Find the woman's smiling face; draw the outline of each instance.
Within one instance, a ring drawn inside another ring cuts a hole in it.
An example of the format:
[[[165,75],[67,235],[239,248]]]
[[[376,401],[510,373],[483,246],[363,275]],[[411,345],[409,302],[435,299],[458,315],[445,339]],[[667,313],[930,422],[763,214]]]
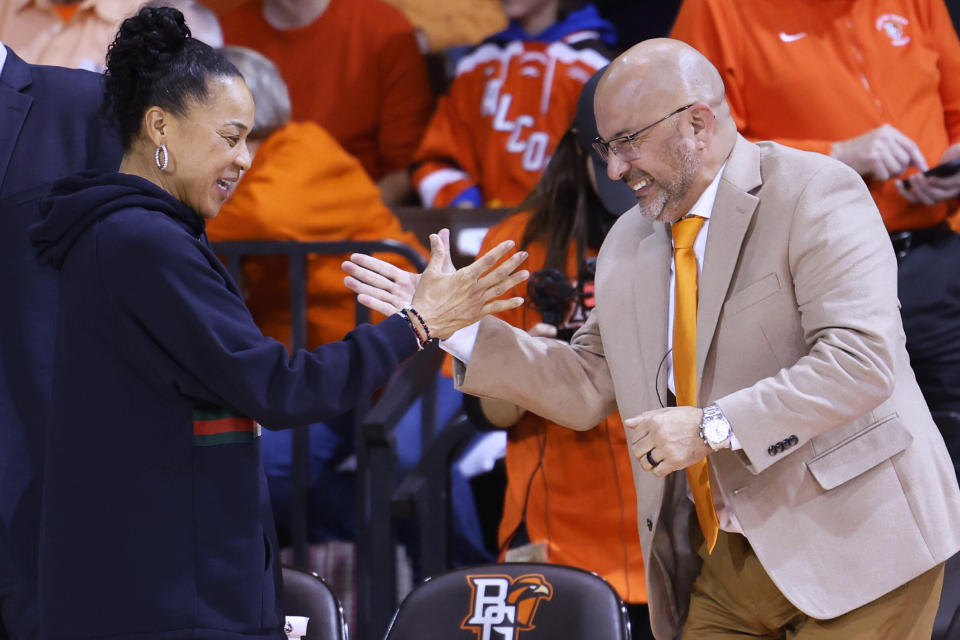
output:
[[[214,76],[209,79],[206,99],[192,100],[182,116],[165,112],[163,138],[170,156],[168,166],[162,172],[163,187],[206,219],[215,218],[222,205],[232,193],[241,175],[250,165],[251,157],[246,145],[246,138],[254,123],[254,101],[243,79],[237,76]]]

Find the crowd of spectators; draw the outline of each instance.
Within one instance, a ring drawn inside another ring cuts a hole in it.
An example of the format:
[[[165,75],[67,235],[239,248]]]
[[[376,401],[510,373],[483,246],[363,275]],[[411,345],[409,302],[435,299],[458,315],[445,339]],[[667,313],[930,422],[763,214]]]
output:
[[[583,300],[586,262],[602,238],[600,217],[575,228],[555,219],[544,214],[564,196],[561,171],[575,172],[580,182],[572,193],[600,216],[607,204],[594,191],[602,165],[589,163],[589,140],[577,135],[587,125],[574,122],[583,88],[613,55],[642,39],[669,34],[698,48],[720,69],[737,129],[751,140],[767,139],[835,156],[860,172],[875,199],[900,257],[900,297],[911,362],[956,464],[960,467],[960,267],[958,199],[960,177],[925,178],[923,170],[960,157],[960,49],[944,0],[892,0],[880,14],[872,2],[849,2],[791,7],[755,1],[690,0],[643,4],[603,0],[206,0],[6,0],[0,4],[0,41],[27,63],[102,72],[119,24],[145,4],[173,6],[183,12],[195,37],[222,51],[239,68],[256,101],[256,122],[248,138],[252,163],[207,231],[210,240],[396,240],[427,254],[413,233],[404,229],[391,207],[517,209],[525,212],[503,221],[493,213],[485,248],[510,237],[531,251],[531,270],[558,270]],[[545,559],[578,565],[605,574],[626,602],[643,605],[645,592],[626,442],[616,413],[592,432],[578,434],[516,409],[509,420],[488,404],[485,417],[508,431],[504,512],[493,557],[523,543],[543,546]],[[354,296],[342,286],[341,256],[312,256],[307,267],[307,347],[338,340],[354,326]],[[262,332],[289,346],[291,326],[287,264],[276,256],[245,260],[242,285],[247,303]],[[326,469],[312,481],[336,487],[349,457],[349,420],[315,426],[312,457]],[[265,459],[277,502],[289,500],[289,434],[264,434]],[[544,311],[529,300],[523,308],[502,314],[513,325],[544,332]],[[449,417],[463,401],[447,377],[442,380],[440,418]],[[312,539],[350,538],[353,528],[336,526],[339,512]],[[603,548],[590,551],[590,539],[628,539],[615,559]],[[618,494],[602,514],[577,513],[578,501],[597,503]],[[13,524],[6,509],[0,519],[0,564]],[[569,328],[576,303],[568,301],[556,329]],[[0,630],[13,623],[0,588]],[[558,478],[574,468],[594,478],[565,483]],[[92,165],[78,160],[59,167],[64,176]],[[350,508],[343,499],[316,505],[326,511]],[[475,516],[462,515],[461,527],[476,528]],[[5,209],[13,195],[0,182]],[[406,260],[382,255],[404,269]],[[477,531],[459,532],[475,542]]]

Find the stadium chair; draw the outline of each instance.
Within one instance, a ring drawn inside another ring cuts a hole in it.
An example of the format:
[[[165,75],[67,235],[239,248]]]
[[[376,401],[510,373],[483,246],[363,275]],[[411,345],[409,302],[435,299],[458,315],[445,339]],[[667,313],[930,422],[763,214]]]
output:
[[[387,632],[386,640],[421,640],[425,638],[441,638],[445,640],[476,640],[480,638],[516,638],[521,630],[523,640],[563,639],[568,640],[630,640],[629,624],[625,607],[613,588],[597,575],[569,566],[531,563],[502,563],[460,568],[429,579],[417,587],[403,600]]]
[[[316,574],[285,566],[282,570],[284,607],[286,616],[300,616],[310,618],[304,640],[348,640],[348,632],[342,608],[338,599],[328,585]]]

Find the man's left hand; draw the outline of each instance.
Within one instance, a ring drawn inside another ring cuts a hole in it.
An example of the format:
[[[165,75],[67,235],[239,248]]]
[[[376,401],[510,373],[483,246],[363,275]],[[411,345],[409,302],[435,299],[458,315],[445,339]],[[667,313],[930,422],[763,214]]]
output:
[[[911,202],[930,206],[960,195],[960,172],[944,177],[926,176],[921,173],[916,173],[905,180],[910,184],[910,189],[906,189],[900,180],[896,181],[897,188],[903,197]],[[960,158],[960,144],[954,144],[946,150],[940,160],[940,164]]]
[[[624,420],[632,454],[639,460],[643,469],[659,477],[664,477],[670,473],[687,467],[706,457],[712,450],[702,439],[699,434],[703,411],[695,407],[682,406],[658,409]],[[650,458],[656,463],[651,465]]]

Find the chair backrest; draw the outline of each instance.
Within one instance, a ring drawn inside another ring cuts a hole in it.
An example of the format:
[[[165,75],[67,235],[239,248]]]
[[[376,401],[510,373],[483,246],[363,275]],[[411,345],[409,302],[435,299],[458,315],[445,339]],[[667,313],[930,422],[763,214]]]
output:
[[[346,622],[340,602],[327,584],[316,574],[285,566],[282,570],[284,593],[284,613],[288,616],[301,616],[309,618],[305,640],[348,640],[348,634]]]
[[[625,606],[611,586],[599,576],[576,568],[560,565],[528,563],[503,563],[460,568],[432,578],[415,588],[402,602],[387,632],[386,640],[421,640],[425,638],[441,638],[445,640],[538,640],[562,638],[566,640],[630,640],[629,625]]]

